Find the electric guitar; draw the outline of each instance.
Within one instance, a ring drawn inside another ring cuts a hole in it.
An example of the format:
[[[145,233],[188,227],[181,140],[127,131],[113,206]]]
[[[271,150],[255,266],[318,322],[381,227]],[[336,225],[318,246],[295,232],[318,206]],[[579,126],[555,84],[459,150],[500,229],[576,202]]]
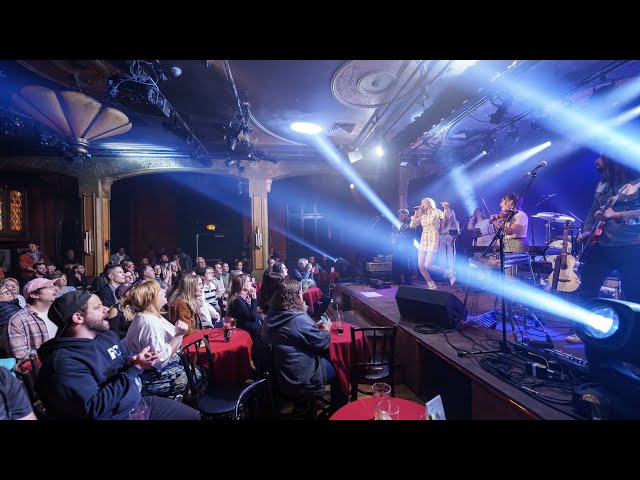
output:
[[[576,259],[571,255],[567,255],[568,235],[568,231],[572,222],[567,220],[563,230],[562,253],[554,258],[554,269],[548,279],[548,284],[552,285],[551,289],[562,292],[572,292],[578,289],[580,281],[574,270]]]
[[[586,262],[594,247],[596,246],[598,238],[602,235],[604,226],[609,219],[601,218],[595,222],[585,243],[585,245],[582,251],[578,257],[578,261],[580,262],[580,267]],[[606,203],[599,211],[603,212],[612,207],[618,199],[619,193],[608,199]]]

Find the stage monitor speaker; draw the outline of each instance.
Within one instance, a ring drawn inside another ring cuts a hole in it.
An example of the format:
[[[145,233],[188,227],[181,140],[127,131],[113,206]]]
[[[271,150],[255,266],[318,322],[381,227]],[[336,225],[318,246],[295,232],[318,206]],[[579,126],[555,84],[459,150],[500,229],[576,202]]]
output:
[[[406,286],[399,286],[396,295],[396,300],[400,313],[402,319],[422,323],[431,323],[446,329],[456,328],[464,319],[465,315],[463,303],[453,294],[449,292]]]

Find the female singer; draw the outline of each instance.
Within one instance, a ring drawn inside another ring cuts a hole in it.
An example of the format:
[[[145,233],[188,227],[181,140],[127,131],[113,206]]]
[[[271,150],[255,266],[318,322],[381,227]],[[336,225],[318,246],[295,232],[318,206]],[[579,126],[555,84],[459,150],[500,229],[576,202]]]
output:
[[[438,251],[440,237],[439,230],[439,221],[449,217],[451,215],[448,202],[440,202],[445,211],[437,209],[434,200],[430,198],[424,198],[411,219],[410,228],[415,228],[421,223],[423,230],[418,250],[418,263],[420,271],[427,284],[429,289],[437,291],[437,287],[431,278],[428,271],[429,268],[443,273],[450,281],[451,285],[455,284],[456,279],[454,275],[450,270],[442,268],[433,264],[433,260],[435,255]]]

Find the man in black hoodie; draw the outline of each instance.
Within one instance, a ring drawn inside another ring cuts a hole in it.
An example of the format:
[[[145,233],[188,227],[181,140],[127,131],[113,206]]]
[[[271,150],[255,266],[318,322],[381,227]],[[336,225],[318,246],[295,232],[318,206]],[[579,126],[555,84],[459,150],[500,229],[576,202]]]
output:
[[[36,389],[51,417],[64,419],[127,420],[130,411],[141,404],[146,406],[151,420],[173,419],[178,420],[199,420],[201,415],[195,410],[174,400],[152,396],[141,396],[139,376],[144,369],[151,368],[159,355],[155,352],[150,352],[148,347],[136,355],[132,354],[115,332],[109,330],[109,324],[106,318],[108,310],[96,295],[83,291],[73,291],[55,300],[49,311],[49,318],[59,327],[56,336],[42,345],[37,351],[42,364],[36,385]]]

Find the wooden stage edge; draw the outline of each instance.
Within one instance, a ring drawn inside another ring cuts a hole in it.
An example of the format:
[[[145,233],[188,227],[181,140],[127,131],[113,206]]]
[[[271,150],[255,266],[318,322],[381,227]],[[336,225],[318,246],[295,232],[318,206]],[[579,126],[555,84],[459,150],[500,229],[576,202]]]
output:
[[[344,283],[335,285],[333,292],[334,303],[345,312],[345,320],[361,326],[383,326],[398,325],[398,330],[395,349],[396,371],[396,382],[405,384],[420,398],[427,400],[438,394],[442,396],[447,419],[474,420],[519,420],[528,419],[569,420],[573,417],[539,401],[484,370],[479,364],[479,358],[459,357],[456,350],[448,341],[460,349],[472,350],[473,344],[457,332],[442,334],[422,334],[413,330],[417,323],[401,319],[395,297],[398,287],[377,290],[365,285]],[[502,332],[486,328],[465,328],[463,333],[486,342],[487,338],[500,339]],[[477,304],[493,306],[494,296],[484,295]],[[438,287],[456,294],[462,301],[465,295],[451,287]],[[367,297],[365,292],[376,292],[381,296]]]

